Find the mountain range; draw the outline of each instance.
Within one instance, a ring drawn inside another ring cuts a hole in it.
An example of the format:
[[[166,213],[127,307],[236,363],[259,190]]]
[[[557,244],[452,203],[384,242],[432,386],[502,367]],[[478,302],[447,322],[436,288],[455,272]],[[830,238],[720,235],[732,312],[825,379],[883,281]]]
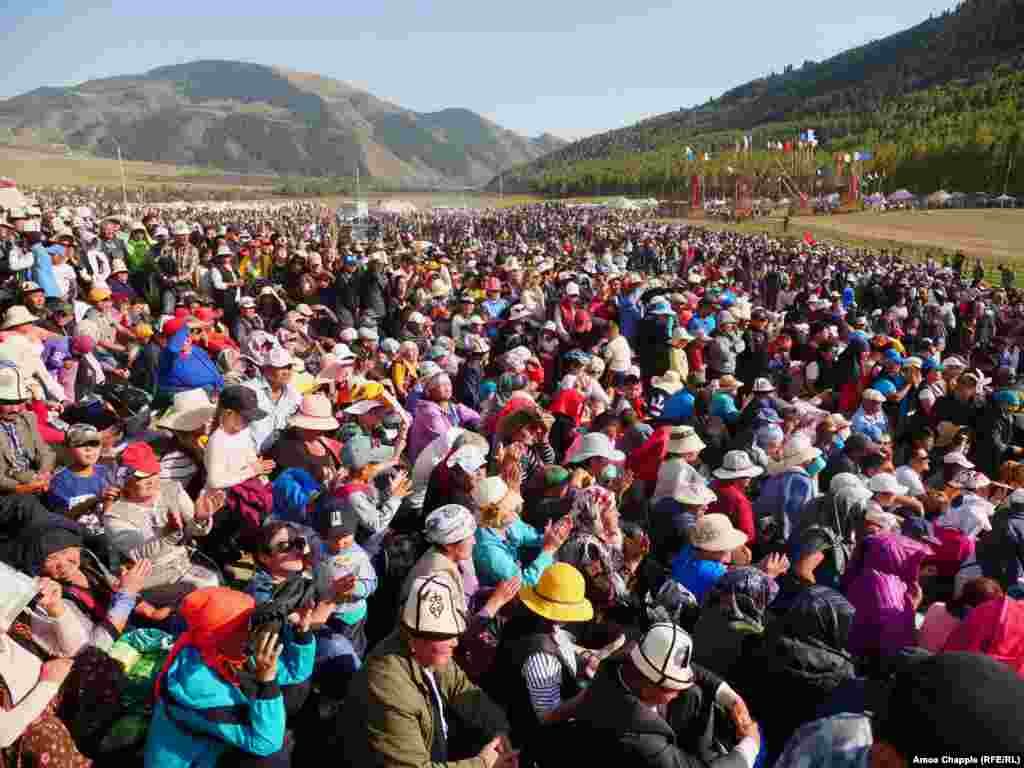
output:
[[[672,187],[665,170],[690,146],[713,155],[730,150],[749,133],[755,148],[764,148],[769,141],[794,141],[800,130],[816,127],[821,149],[830,152],[892,145],[893,172],[903,165],[934,165],[939,152],[957,166],[924,179],[916,166],[907,183],[921,177],[921,183],[984,184],[984,174],[971,173],[991,161],[991,183],[1002,182],[996,169],[1005,166],[1005,154],[1023,146],[1019,99],[1024,60],[1024,0],[963,0],[955,9],[933,16],[908,29],[843,52],[821,62],[805,61],[744,83],[703,104],[652,117],[631,126],[587,137],[503,174],[504,190],[583,194],[596,190],[649,193]]]
[[[213,167],[232,171],[312,176],[353,176],[358,165],[360,175],[413,187],[440,188],[481,185],[508,167],[533,160],[567,143],[548,134],[533,138],[516,134],[467,109],[453,108],[424,113],[408,110],[341,81],[314,74],[244,62],[207,60],[153,69],[144,73],[88,81],[72,87],[43,87],[0,102],[0,129],[15,136],[35,136],[107,157],[116,157],[119,145],[124,158]]]

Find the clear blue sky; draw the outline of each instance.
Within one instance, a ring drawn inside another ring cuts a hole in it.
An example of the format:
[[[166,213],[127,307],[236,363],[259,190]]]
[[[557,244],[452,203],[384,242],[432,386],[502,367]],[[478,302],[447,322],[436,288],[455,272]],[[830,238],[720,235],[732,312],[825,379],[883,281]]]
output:
[[[287,67],[342,79],[412,110],[430,111],[447,107],[469,107],[509,128],[532,136],[546,130],[569,139],[630,124],[645,117],[702,102],[742,82],[808,59],[821,60],[840,51],[905,28],[953,5],[953,0],[860,0],[854,3],[825,0],[790,0],[786,3],[643,0],[522,0],[498,3],[485,0],[360,0],[267,2],[263,0],[183,0],[167,3],[8,0],[3,12],[4,45],[0,50],[0,99],[44,85],[70,85],[94,78],[142,72],[154,67],[205,58],[234,59]]]

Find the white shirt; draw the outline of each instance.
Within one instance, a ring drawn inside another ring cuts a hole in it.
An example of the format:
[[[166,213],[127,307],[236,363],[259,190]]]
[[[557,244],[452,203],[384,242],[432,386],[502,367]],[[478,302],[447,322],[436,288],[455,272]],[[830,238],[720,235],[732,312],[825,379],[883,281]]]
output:
[[[249,479],[253,476],[249,467],[258,459],[249,427],[234,434],[229,434],[222,429],[218,429],[210,436],[205,453],[205,462],[207,473],[207,488],[227,488]]]
[[[632,352],[627,339],[624,336],[620,335],[607,343],[604,353],[604,358],[610,371],[617,373],[627,373],[632,365]]]
[[[59,294],[62,299],[67,299],[70,293],[71,287],[76,281],[76,273],[73,267],[66,263],[57,265],[53,265],[52,270]]]
[[[898,482],[908,488],[908,494],[912,496],[921,496],[925,495],[926,491],[919,474],[907,464],[896,469],[895,476]]]

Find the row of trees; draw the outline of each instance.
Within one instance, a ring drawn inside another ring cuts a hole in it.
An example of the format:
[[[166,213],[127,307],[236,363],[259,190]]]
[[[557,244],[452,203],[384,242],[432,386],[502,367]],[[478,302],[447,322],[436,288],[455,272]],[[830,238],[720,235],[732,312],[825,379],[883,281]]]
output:
[[[709,132],[698,136],[682,136],[657,148],[639,152],[624,150],[603,157],[573,160],[552,166],[535,175],[532,167],[504,174],[505,190],[522,189],[549,195],[626,194],[662,197],[683,197],[693,174],[724,180],[738,174],[777,179],[783,169],[790,175],[807,175],[807,164],[824,170],[822,186],[829,187],[835,154],[871,150],[874,158],[857,166],[860,173],[879,173],[890,190],[903,186],[923,194],[940,188],[965,191],[1024,191],[1024,126],[1019,107],[1019,95],[1024,95],[1024,73],[1013,72],[976,84],[948,83],[885,102],[867,113],[848,109],[763,125],[754,131],[754,152],[734,152],[741,133],[734,131]],[[812,155],[806,150],[788,154],[760,149],[770,141],[795,141],[800,129],[809,125],[817,126],[823,142]],[[711,160],[686,160],[686,146],[694,147],[697,159],[710,151]]]

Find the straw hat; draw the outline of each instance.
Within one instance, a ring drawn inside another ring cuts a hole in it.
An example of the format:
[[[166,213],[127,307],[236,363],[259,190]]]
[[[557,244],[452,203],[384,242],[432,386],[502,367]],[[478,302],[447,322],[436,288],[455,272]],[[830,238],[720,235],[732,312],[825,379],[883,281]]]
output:
[[[460,589],[454,582],[449,574],[444,572],[436,572],[414,580],[402,610],[402,623],[406,630],[417,636],[439,639],[449,639],[461,635],[466,629],[466,619],[461,609],[464,599]]]
[[[656,388],[660,389],[671,395],[676,394],[679,390],[683,388],[683,383],[679,373],[673,370],[668,370],[660,377],[653,377],[651,380],[651,385]]]
[[[696,524],[690,531],[690,543],[697,549],[712,552],[727,552],[732,551],[746,544],[747,540],[746,534],[734,528],[728,516],[718,513],[704,514],[698,519]]]
[[[7,330],[36,322],[37,318],[23,305],[14,305],[9,308],[4,316],[3,324],[0,329]]]
[[[770,469],[771,474],[777,474],[808,463],[821,456],[821,450],[812,445],[808,437],[802,434],[796,434],[788,439],[784,445],[782,459],[778,462],[772,462]]]
[[[577,622],[588,621],[594,617],[593,606],[586,597],[586,587],[584,578],[578,570],[567,563],[557,562],[546,568],[535,587],[524,587],[520,592],[520,599],[530,610],[540,616],[556,622]]]
[[[327,431],[337,429],[340,425],[333,413],[333,409],[329,399],[321,394],[306,394],[302,399],[298,412],[288,420],[289,426],[304,429]]]
[[[727,374],[721,377],[717,380],[718,390],[734,391],[739,389],[743,386],[744,382],[737,380],[734,376]]]
[[[754,464],[747,452],[740,450],[726,452],[722,466],[714,471],[713,475],[720,479],[727,480],[741,478],[752,478],[763,474],[763,468]]]
[[[205,390],[197,388],[180,392],[174,395],[172,405],[155,424],[159,427],[175,431],[192,432],[201,428],[211,421],[216,411],[216,407],[210,400]]]

